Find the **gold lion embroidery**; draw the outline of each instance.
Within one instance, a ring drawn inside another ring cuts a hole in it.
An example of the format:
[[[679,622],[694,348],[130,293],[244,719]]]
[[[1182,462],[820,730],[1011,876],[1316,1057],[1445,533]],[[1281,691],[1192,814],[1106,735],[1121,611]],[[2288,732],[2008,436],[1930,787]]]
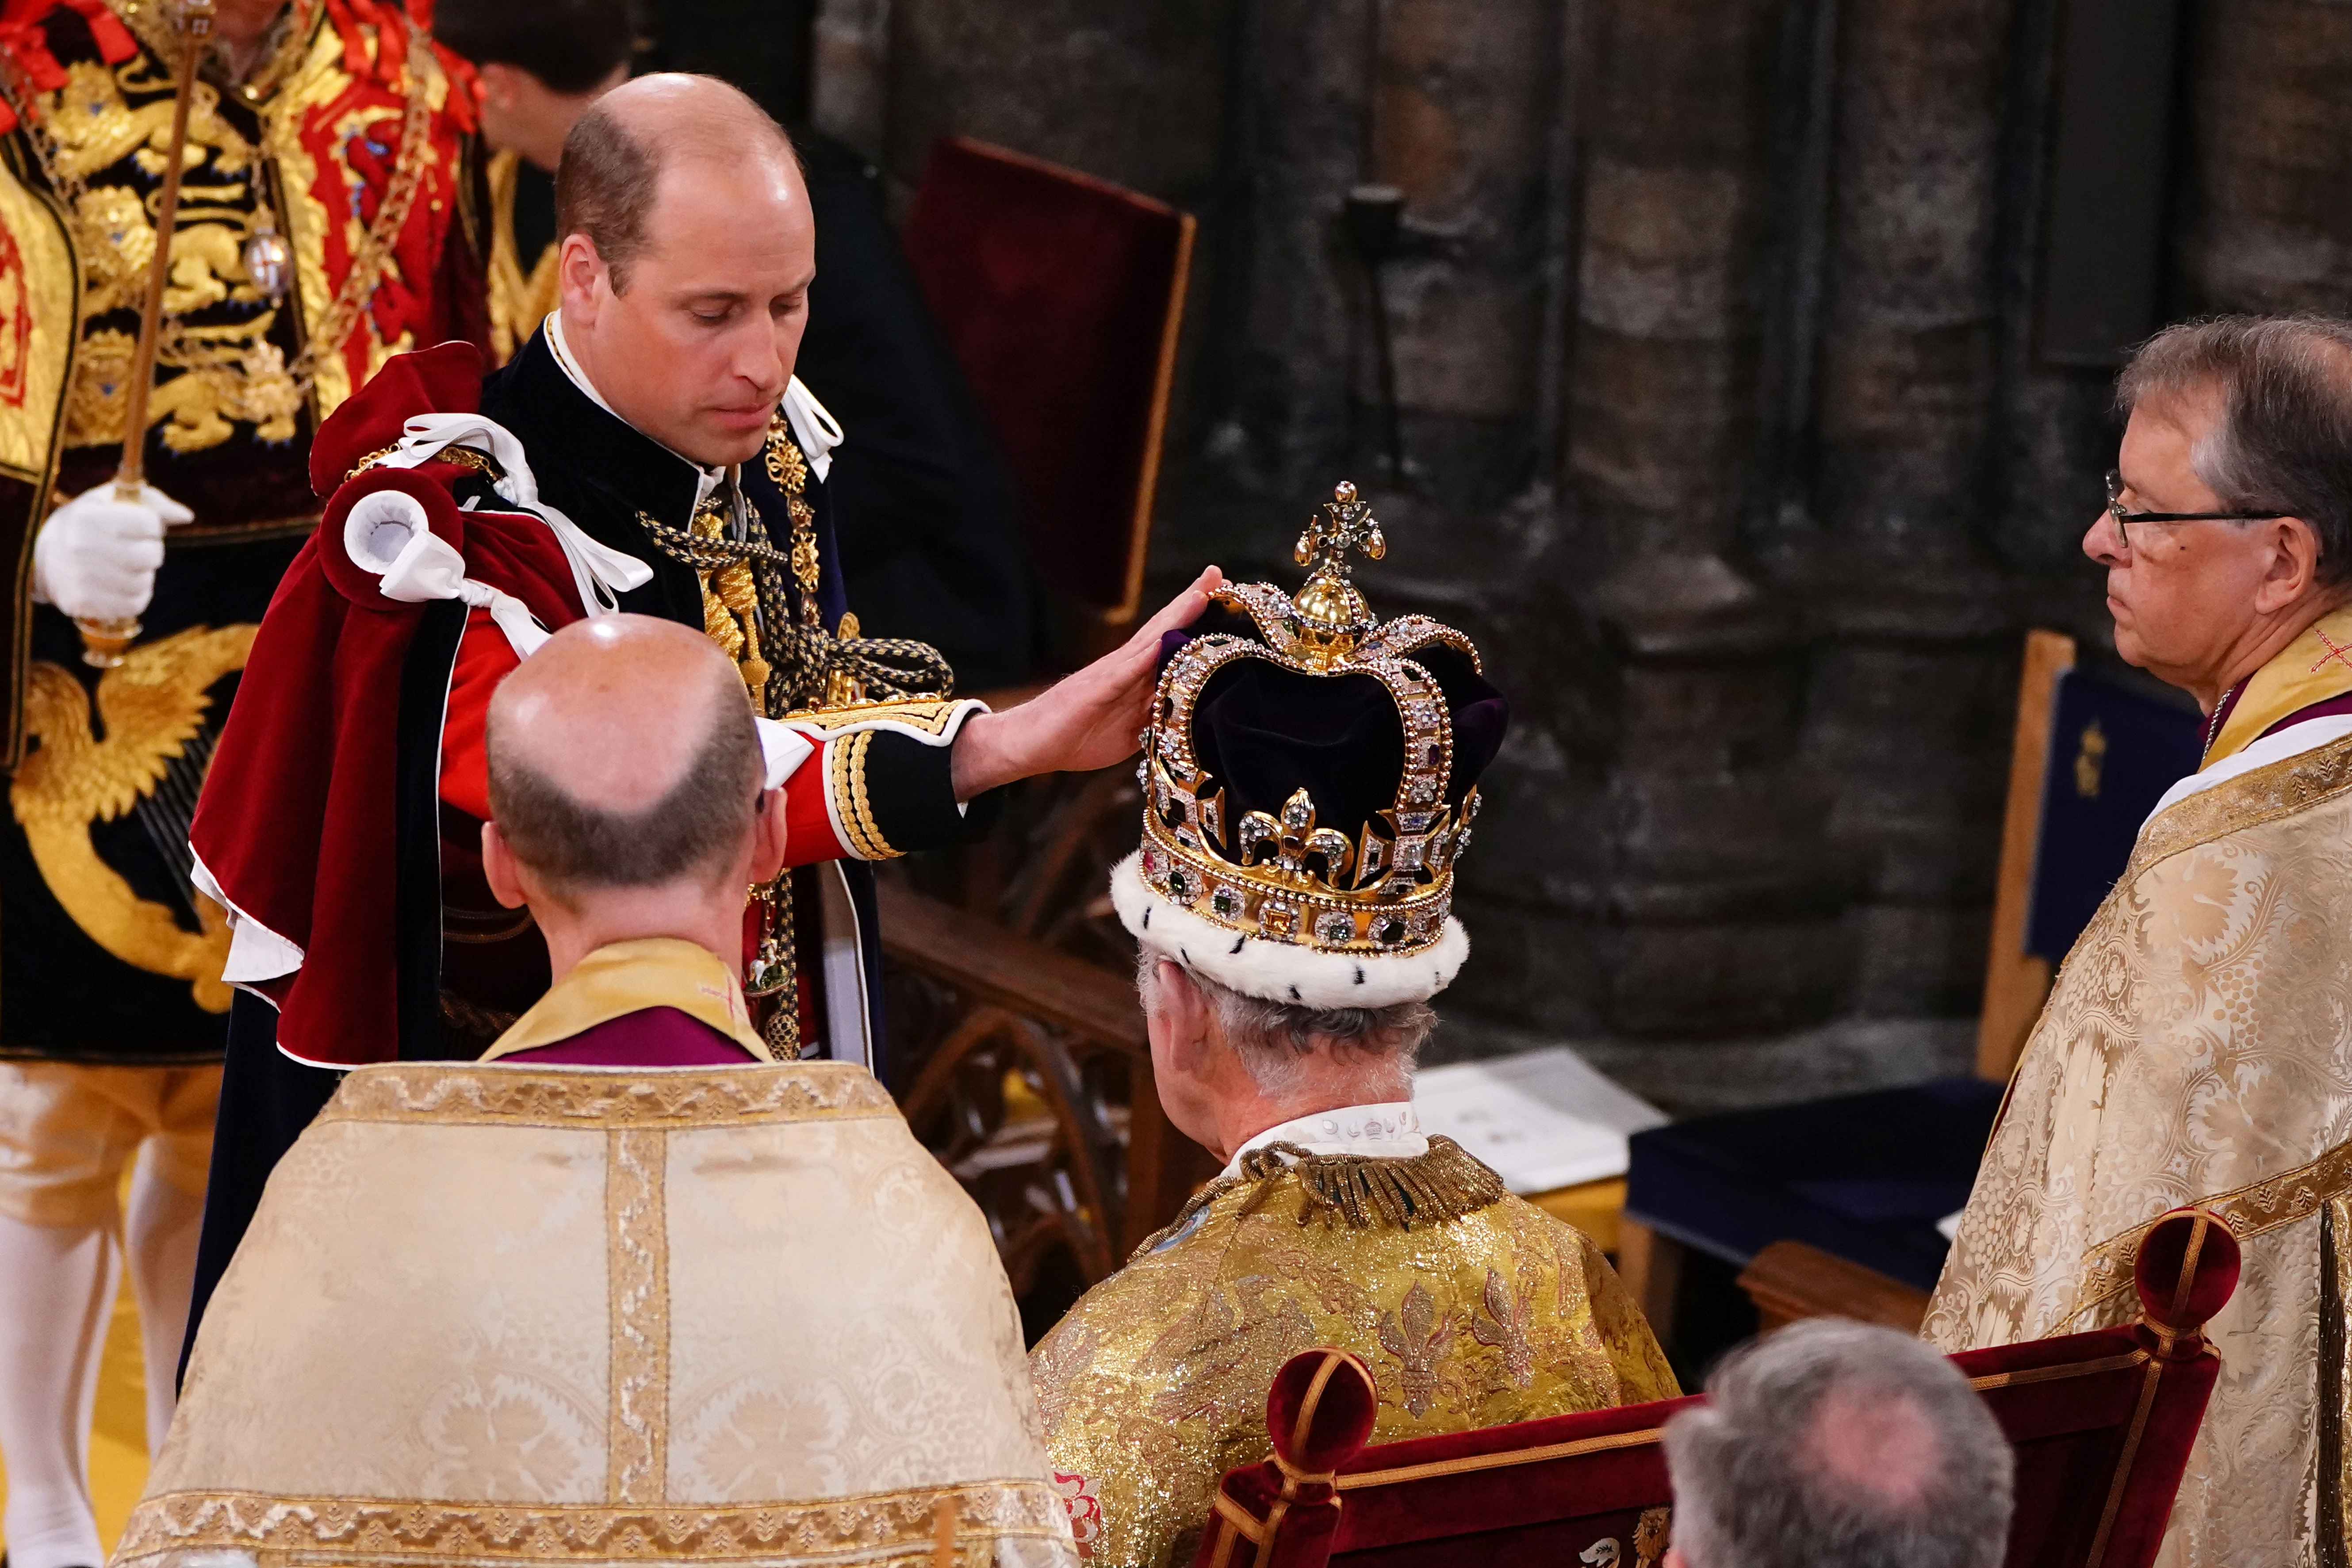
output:
[[[232,991],[221,977],[230,942],[225,914],[207,900],[196,900],[201,931],[185,931],[167,906],[142,899],[97,852],[89,831],[93,822],[116,821],[151,793],[200,728],[211,704],[207,689],[221,677],[244,668],[257,627],[240,624],[215,629],[196,627],[131,650],[122,665],[107,671],[97,685],[96,707],[104,739],[94,735],[90,703],[78,679],[58,665],[35,662],[28,670],[26,717],[29,751],[10,786],[12,806],[45,883],[75,924],[113,956],[147,971],[189,981],[195,1004],[210,1013],[226,1012]]]

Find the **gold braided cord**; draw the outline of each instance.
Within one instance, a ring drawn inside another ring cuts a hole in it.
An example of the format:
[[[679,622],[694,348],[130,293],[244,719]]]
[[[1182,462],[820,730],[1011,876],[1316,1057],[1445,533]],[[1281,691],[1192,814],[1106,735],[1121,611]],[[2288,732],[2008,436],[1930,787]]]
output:
[[[747,566],[755,580],[760,652],[772,671],[764,694],[766,716],[778,717],[818,704],[837,673],[854,682],[866,700],[906,700],[952,694],[953,672],[935,648],[911,638],[829,637],[821,626],[800,622],[793,614],[793,595],[784,580],[790,555],[757,541],[705,538],[689,529],[672,528],[642,512],[636,515],[649,539],[663,552],[718,581],[730,567]],[[706,598],[706,629],[713,619]]]

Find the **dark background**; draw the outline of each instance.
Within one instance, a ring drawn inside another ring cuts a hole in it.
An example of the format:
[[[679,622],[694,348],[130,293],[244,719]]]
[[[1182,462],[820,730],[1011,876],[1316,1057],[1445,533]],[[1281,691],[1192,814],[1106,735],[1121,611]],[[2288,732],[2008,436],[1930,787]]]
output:
[[[1464,877],[1475,956],[1446,999],[1436,1058],[1564,1039],[1673,1109],[1738,1105],[1967,1070],[1973,1044],[2021,631],[2055,625],[2110,663],[2097,572],[2077,552],[2114,452],[2111,376],[2122,347],[2162,320],[2207,310],[2347,309],[2352,279],[2352,6],[2305,0],[830,0],[803,5],[667,1],[648,11],[649,64],[719,71],[865,153],[900,213],[937,136],[971,133],[1134,187],[1197,213],[1202,227],[1154,545],[1154,579],[1171,584],[1206,560],[1285,582],[1296,528],[1340,476],[1365,486],[1391,541],[1388,564],[1367,574],[1376,608],[1429,610],[1473,632],[1517,716]],[[1367,181],[1403,191],[1404,250],[1383,266],[1406,471],[1388,471],[1368,271],[1341,222],[1346,192]]]

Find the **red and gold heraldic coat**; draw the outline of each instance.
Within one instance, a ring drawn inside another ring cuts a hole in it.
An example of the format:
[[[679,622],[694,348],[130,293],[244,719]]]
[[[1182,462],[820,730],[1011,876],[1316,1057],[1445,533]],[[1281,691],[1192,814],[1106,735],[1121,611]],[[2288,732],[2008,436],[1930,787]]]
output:
[[[1091,1289],[1031,1354],[1049,1461],[1083,1558],[1100,1566],[1171,1568],[1192,1561],[1223,1473],[1270,1457],[1265,1401],[1276,1373],[1292,1355],[1319,1346],[1353,1352],[1373,1374],[1380,1402],[1370,1441],[1382,1443],[1676,1396],[1680,1388],[1642,1312],[1596,1246],[1578,1230],[1506,1192],[1492,1171],[1442,1136],[1420,1157],[1244,1155],[1242,1172],[1213,1181],[1117,1273]]]
[[[177,39],[156,0],[11,0],[0,9],[0,71],[10,124],[0,145],[0,550],[14,567],[13,592],[0,602],[8,661],[3,710],[11,810],[0,846],[0,1056],[139,1063],[200,1061],[219,1057],[230,993],[219,977],[228,941],[221,912],[190,890],[187,827],[209,755],[264,608],[318,514],[306,467],[315,426],[394,353],[454,338],[486,340],[470,99],[422,29],[379,0],[291,0],[251,76],[232,84],[208,62],[195,85],[146,448],[148,479],[196,514],[172,532],[142,639],[118,669],[89,668],[68,618],[30,600],[33,533],[57,504],[110,478],[120,460],[128,383],[171,124]],[[273,280],[266,266],[271,230],[289,266]]]

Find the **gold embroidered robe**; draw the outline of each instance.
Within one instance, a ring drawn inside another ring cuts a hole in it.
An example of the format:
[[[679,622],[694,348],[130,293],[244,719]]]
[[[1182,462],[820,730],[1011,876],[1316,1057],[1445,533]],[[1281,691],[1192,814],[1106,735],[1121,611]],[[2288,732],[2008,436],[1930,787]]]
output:
[[[933,1565],[943,1543],[960,1563],[1044,1567],[1073,1560],[1065,1512],[1049,1484],[1013,1300],[985,1220],[952,1178],[914,1139],[884,1088],[859,1067],[828,1062],[641,1070],[389,1063],[355,1070],[281,1164],[203,1321],[172,1431],[113,1559],[115,1568],[191,1568],[236,1562],[401,1565],[560,1563]]]
[[[2235,1297],[2208,1328],[2222,1365],[2158,1562],[2178,1568],[2286,1568],[2346,1562],[2344,1417],[2352,1402],[2344,1353],[2352,1195],[2352,736],[2230,778],[2159,811],[2143,828],[2127,870],[2069,955],[2021,1061],[1922,1332],[1948,1352],[2126,1322],[2137,1309],[2130,1283],[2137,1239],[2149,1222],[2173,1207],[2200,1203],[2223,1216],[2240,1238],[2245,1270]]]
[[[559,245],[546,244],[526,257],[520,231],[528,226],[519,220],[519,207],[528,201],[551,207],[551,196],[545,191],[552,177],[527,167],[520,154],[509,151],[495,154],[487,167],[491,235],[487,271],[491,359],[503,365],[538,329],[542,319],[560,304]],[[539,214],[547,220],[544,225],[551,230],[551,214]]]
[[[1265,1403],[1276,1373],[1291,1355],[1319,1345],[1352,1351],[1372,1369],[1380,1393],[1375,1444],[1676,1396],[1679,1387],[1645,1321],[1598,1249],[1579,1231],[1503,1191],[1498,1178],[1449,1140],[1433,1137],[1429,1154],[1412,1157],[1315,1156],[1286,1168],[1245,1155],[1244,1175],[1212,1183],[1177,1222],[1085,1296],[1033,1352],[1032,1364],[1055,1483],[1070,1507],[1081,1552],[1098,1564],[1187,1563],[1223,1471],[1269,1457]],[[1388,1176],[1471,1196],[1405,1228],[1391,1204],[1335,1206],[1324,1194],[1362,1180],[1377,1189]]]
[[[146,449],[147,478],[196,514],[170,533],[142,640],[120,669],[91,670],[66,616],[29,600],[32,533],[58,501],[109,481],[121,457],[130,366],[155,235],[153,205],[172,117],[177,35],[157,0],[110,0],[102,7],[31,6],[26,24],[0,37],[0,84],[16,127],[0,137],[0,558],[12,563],[14,593],[0,596],[0,751],[14,768],[0,859],[0,1055],[150,1065],[218,1060],[231,990],[220,978],[229,937],[222,913],[192,891],[185,841],[190,813],[263,610],[319,513],[307,469],[311,430],[394,352],[453,338],[486,339],[469,108],[428,37],[389,5],[360,21],[341,0],[290,0],[251,76],[232,83],[208,62],[194,87]],[[248,246],[272,230],[285,249],[281,293],[248,273]]]

